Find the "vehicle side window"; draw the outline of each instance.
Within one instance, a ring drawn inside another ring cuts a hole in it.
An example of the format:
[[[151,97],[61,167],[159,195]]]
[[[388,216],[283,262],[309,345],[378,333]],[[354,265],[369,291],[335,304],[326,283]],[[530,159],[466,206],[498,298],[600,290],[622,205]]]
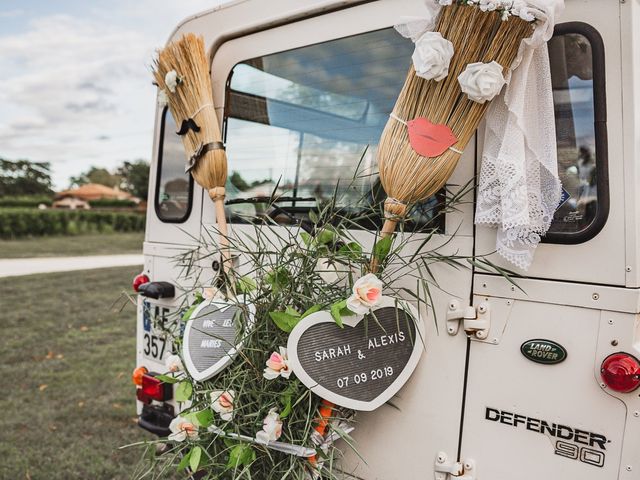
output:
[[[182,141],[176,133],[177,129],[175,122],[169,110],[165,108],[162,115],[156,186],[155,195],[155,210],[158,217],[161,221],[169,223],[182,223],[188,218],[192,207],[193,187],[193,181],[190,174],[184,172],[185,164],[185,156]]]
[[[403,84],[413,51],[412,42],[400,36],[392,29],[384,29],[277,53],[244,61],[235,66],[229,77],[225,107],[225,132],[229,166],[229,181],[227,187],[227,210],[231,222],[245,222],[256,216],[269,215],[280,223],[290,223],[293,216],[302,220],[310,209],[329,200],[335,191],[342,214],[351,218],[353,227],[374,228],[380,221],[380,215],[367,215],[385,199],[377,174],[376,149],[383,129]],[[408,228],[443,228],[444,214],[438,215],[440,203],[434,197],[416,207]],[[266,211],[269,205],[255,201],[256,197],[269,197],[273,194],[296,199],[289,202],[279,201],[277,212]]]
[[[557,210],[545,241],[555,243],[580,243],[591,239],[600,231],[607,219],[609,207],[608,197],[606,110],[604,63],[604,48],[602,39],[597,31],[586,23],[572,22],[558,25],[554,36],[548,44],[550,58],[554,100],[559,174],[564,190],[561,204]]]

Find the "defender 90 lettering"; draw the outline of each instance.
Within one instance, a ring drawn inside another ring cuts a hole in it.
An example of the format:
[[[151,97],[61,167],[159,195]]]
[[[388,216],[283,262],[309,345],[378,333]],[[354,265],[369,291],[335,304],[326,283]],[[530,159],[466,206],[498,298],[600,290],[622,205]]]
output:
[[[610,442],[604,435],[583,430],[515,413],[487,407],[484,419],[518,428],[523,428],[538,433],[557,438],[554,454],[577,460],[587,464],[602,467],[605,461],[606,444]]]

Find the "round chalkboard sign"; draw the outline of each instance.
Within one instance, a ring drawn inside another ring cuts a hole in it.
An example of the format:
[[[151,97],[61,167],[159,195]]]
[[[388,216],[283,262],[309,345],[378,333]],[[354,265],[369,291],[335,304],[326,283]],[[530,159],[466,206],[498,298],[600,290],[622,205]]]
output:
[[[183,340],[183,355],[186,369],[195,380],[200,381],[210,378],[225,368],[235,357],[242,346],[242,335],[252,326],[254,311],[253,305],[240,305],[217,299],[212,299],[201,304],[195,309],[186,325]]]
[[[304,318],[292,331],[288,341],[288,354],[293,371],[303,384],[323,398],[341,406],[357,410],[370,411],[376,409],[390,399],[406,382],[414,370],[424,349],[424,325],[415,308],[390,297],[384,297],[381,303],[370,314],[343,317],[344,328],[337,325],[329,312],[318,312]]]

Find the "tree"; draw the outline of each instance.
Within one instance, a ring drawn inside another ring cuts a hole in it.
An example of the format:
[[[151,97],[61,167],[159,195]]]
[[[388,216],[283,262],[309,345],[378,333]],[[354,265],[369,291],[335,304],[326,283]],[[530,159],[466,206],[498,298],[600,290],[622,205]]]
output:
[[[234,171],[230,177],[229,180],[231,184],[235,186],[238,190],[243,191],[247,191],[250,187],[250,186],[242,177],[238,172]]]
[[[120,187],[124,190],[139,198],[144,199],[148,198],[149,170],[150,167],[148,162],[142,159],[139,159],[133,162],[124,161],[123,165],[117,169],[117,175],[121,177]]]
[[[50,195],[52,192],[52,181],[51,176],[50,163],[46,162],[33,162],[26,160],[11,161],[0,158],[0,196],[35,195]]]
[[[71,186],[80,186],[89,183],[93,183],[107,186],[113,188],[120,185],[122,181],[122,177],[117,174],[112,174],[106,169],[92,166],[87,172],[77,177],[71,177],[70,180]]]

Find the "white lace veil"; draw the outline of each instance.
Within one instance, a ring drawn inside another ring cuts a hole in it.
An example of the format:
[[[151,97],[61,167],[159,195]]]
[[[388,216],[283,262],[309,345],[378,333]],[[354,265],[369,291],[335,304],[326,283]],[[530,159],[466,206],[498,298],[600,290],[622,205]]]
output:
[[[534,35],[522,43],[507,87],[501,95],[493,101],[486,115],[486,126],[477,197],[475,222],[479,225],[487,225],[497,228],[496,248],[499,254],[513,264],[525,270],[531,265],[535,249],[542,237],[548,230],[561,197],[561,184],[558,176],[554,109],[548,52],[546,42],[552,37],[556,17],[564,7],[563,0],[530,0],[530,4],[540,12],[536,16],[540,19]]]

